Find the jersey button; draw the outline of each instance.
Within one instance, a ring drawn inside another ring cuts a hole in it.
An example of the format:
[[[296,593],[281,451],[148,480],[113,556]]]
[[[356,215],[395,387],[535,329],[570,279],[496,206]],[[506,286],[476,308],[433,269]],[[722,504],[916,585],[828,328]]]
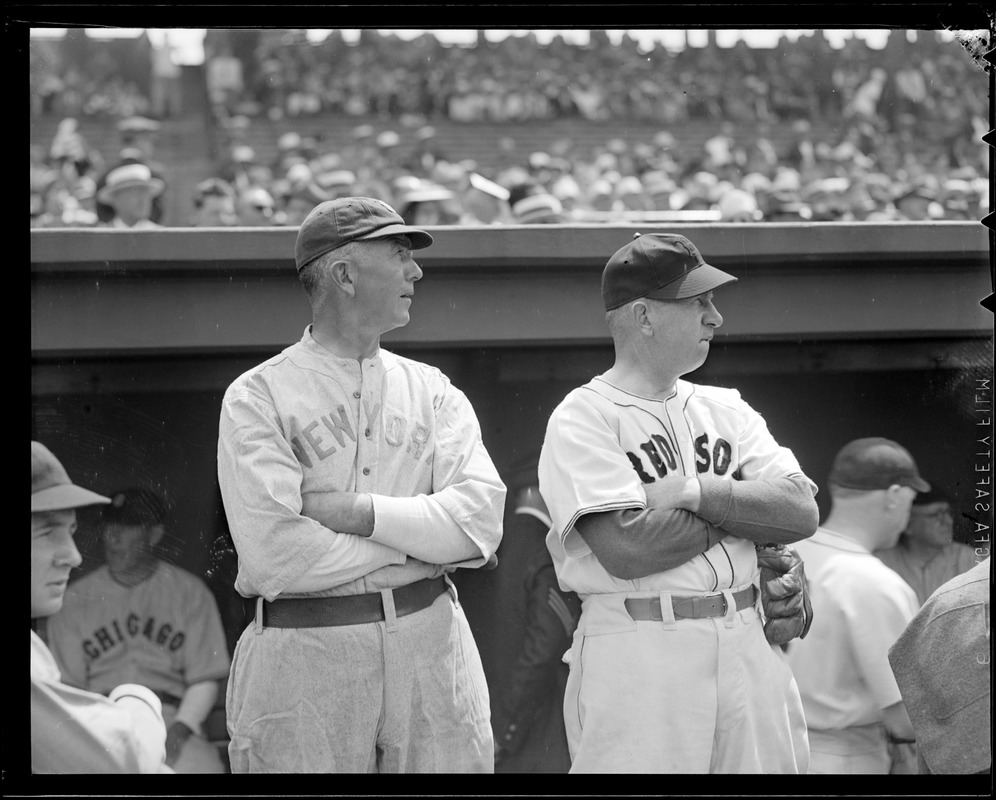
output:
[[[361,392],[359,391],[354,391],[353,396],[358,399],[361,397]]]
[[[371,430],[372,429],[368,428],[366,429],[365,430],[365,436],[369,438],[371,435]]]
[[[362,471],[364,475],[369,475],[370,473],[370,468],[366,467],[362,469]]]

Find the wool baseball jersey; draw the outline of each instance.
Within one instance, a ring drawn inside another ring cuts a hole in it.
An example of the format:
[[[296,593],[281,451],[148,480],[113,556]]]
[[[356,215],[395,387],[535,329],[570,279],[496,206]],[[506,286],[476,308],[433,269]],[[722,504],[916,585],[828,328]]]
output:
[[[459,566],[482,566],[501,542],[505,487],[484,446],[478,421],[469,400],[439,369],[380,349],[364,360],[338,357],[315,341],[308,326],[301,340],[238,378],[227,390],[222,406],[218,447],[219,483],[239,561],[236,589],[244,596],[341,595],[365,593],[406,585],[418,579],[435,577],[456,567],[422,562],[378,541],[380,532],[430,536],[446,527],[472,539],[483,555]],[[371,538],[336,533],[302,514],[302,493],[328,491],[369,492],[374,504],[375,527]]]
[[[69,585],[62,610],[48,619],[47,632],[50,647],[66,683],[105,694],[122,683],[136,683],[181,699],[188,685],[228,677],[229,661],[227,642],[214,597],[203,581],[187,571],[161,560],[152,576],[130,588],[115,582],[105,564]]]
[[[757,572],[755,545],[751,541],[731,535],[681,566],[633,580],[617,579],[604,569],[573,526],[582,515],[621,509],[644,509],[648,505],[644,486],[668,475],[696,476],[705,473],[727,480],[755,480],[798,475],[808,481],[793,453],[775,441],[762,418],[732,389],[700,385],[679,379],[670,395],[665,400],[643,397],[618,388],[599,376],[568,394],[550,416],[539,462],[539,488],[554,524],[547,538],[562,586],[582,595],[670,590],[702,593],[743,586],[753,581]]]

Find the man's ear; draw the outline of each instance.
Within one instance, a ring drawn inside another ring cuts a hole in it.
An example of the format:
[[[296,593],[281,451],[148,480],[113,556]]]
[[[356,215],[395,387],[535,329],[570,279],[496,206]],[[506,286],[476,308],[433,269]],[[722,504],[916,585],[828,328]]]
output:
[[[165,533],[165,526],[161,524],[156,524],[149,527],[149,541],[151,547],[156,547],[162,539]]]
[[[886,507],[891,510],[897,507],[901,503],[903,487],[897,484],[891,484],[885,492]]]
[[[647,304],[641,300],[637,300],[630,308],[630,310],[638,331],[646,335],[653,335],[653,325],[649,318]]]
[[[352,262],[347,259],[341,259],[332,263],[329,269],[329,282],[338,290],[350,296],[355,296],[355,268]]]

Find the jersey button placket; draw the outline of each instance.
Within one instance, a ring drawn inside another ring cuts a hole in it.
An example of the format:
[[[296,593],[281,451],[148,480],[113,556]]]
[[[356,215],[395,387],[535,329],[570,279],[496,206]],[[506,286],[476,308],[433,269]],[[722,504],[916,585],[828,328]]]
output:
[[[376,446],[372,439],[372,420],[363,416],[370,410],[377,407],[376,392],[371,392],[369,387],[376,386],[379,379],[376,360],[368,360],[363,362],[361,370],[361,391],[353,392],[356,398],[366,397],[366,403],[360,402],[358,419],[363,430],[363,437],[357,443],[357,465],[361,465],[357,489],[361,491],[370,488],[370,482],[362,479],[369,478],[372,472],[372,466],[376,458]]]

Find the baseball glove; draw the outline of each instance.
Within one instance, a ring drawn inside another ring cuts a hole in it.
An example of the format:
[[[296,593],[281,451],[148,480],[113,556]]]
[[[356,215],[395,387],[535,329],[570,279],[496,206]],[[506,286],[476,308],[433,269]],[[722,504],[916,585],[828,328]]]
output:
[[[767,641],[774,645],[783,645],[795,638],[805,638],[811,626],[813,613],[809,597],[802,559],[794,549],[787,546],[771,544],[757,547],[757,557],[760,568],[760,582],[762,606],[765,620],[764,631]]]

